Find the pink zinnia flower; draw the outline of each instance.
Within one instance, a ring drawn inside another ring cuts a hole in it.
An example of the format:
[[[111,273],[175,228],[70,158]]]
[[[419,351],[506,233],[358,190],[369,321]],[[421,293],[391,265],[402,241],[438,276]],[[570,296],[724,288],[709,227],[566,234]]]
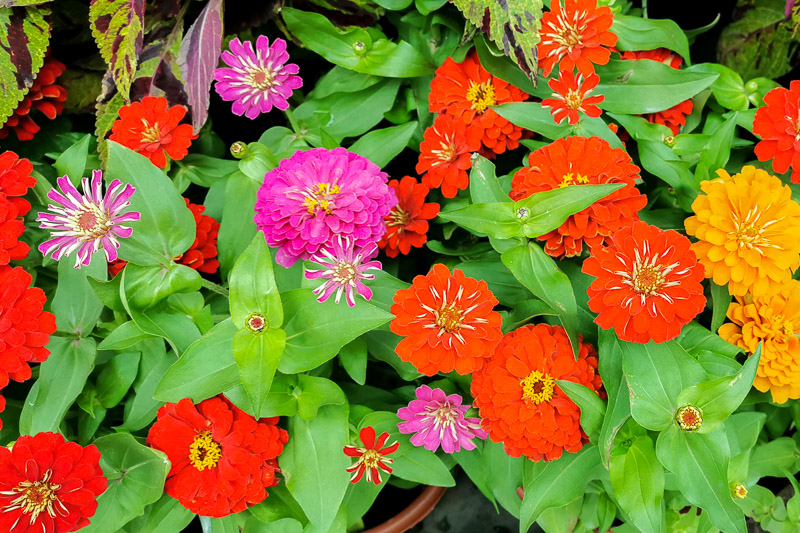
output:
[[[91,181],[87,178],[82,178],[82,196],[65,175],[57,179],[57,184],[63,193],[53,189],[46,196],[58,204],[48,204],[49,212],[40,212],[37,218],[42,229],[51,230],[51,239],[41,244],[38,249],[45,256],[52,252],[52,258],[57,261],[77,250],[75,268],[90,264],[92,255],[102,247],[109,262],[117,260],[118,238],[128,238],[132,233],[132,229],[120,224],[140,219],[140,212],[121,213],[130,204],[129,200],[136,189],[116,179],[111,182],[103,198],[102,191],[102,171],[93,169]]]
[[[276,253],[276,263],[289,268],[299,259],[306,260],[332,242],[337,235],[350,236],[355,247],[363,248],[370,243],[379,241],[385,230],[383,219],[397,203],[396,193],[388,186],[387,174],[366,158],[341,148],[332,149],[317,148],[296,153],[266,174],[264,182],[258,192],[255,208],[255,223],[264,234],[268,245],[281,248]]]
[[[349,445],[344,447],[343,452],[349,457],[357,458],[356,462],[345,470],[352,473],[351,482],[358,483],[366,472],[366,480],[377,485],[382,482],[380,469],[390,474],[394,471],[387,465],[393,463],[392,459],[385,456],[397,451],[400,443],[396,441],[384,448],[390,437],[389,433],[384,432],[376,439],[376,433],[373,427],[367,426],[360,431],[360,438],[364,447],[358,447]]]
[[[318,295],[318,302],[323,302],[336,292],[335,303],[339,304],[342,294],[345,293],[348,307],[355,307],[354,288],[367,302],[372,296],[372,291],[361,280],[366,279],[374,279],[374,275],[365,273],[370,270],[381,270],[381,262],[371,260],[378,255],[378,246],[373,242],[362,248],[355,248],[351,237],[338,235],[334,241],[332,246],[323,248],[316,254],[311,257],[311,261],[323,267],[325,270],[306,270],[305,275],[306,279],[326,279],[323,283],[312,292]]]
[[[480,428],[480,418],[466,418],[465,414],[470,409],[471,405],[462,405],[462,398],[459,394],[446,395],[442,389],[431,389],[426,384],[416,389],[417,400],[413,400],[408,406],[398,410],[398,417],[406,421],[398,424],[398,428],[402,434],[416,433],[409,439],[412,444],[434,452],[441,446],[445,453],[459,452],[462,447],[466,450],[476,449],[473,438],[485,439],[488,435]]]
[[[257,38],[255,52],[250,41],[243,43],[236,37],[230,43],[230,52],[226,51],[221,54],[222,60],[231,68],[219,68],[215,70],[214,77],[217,82],[215,88],[224,101],[234,101],[232,108],[233,113],[240,116],[244,114],[247,118],[254,119],[261,113],[268,113],[274,106],[285,111],[288,107],[287,99],[291,97],[293,90],[302,87],[302,79],[296,75],[299,71],[297,64],[285,64],[289,59],[285,41],[278,37],[270,47],[268,38],[262,35]]]

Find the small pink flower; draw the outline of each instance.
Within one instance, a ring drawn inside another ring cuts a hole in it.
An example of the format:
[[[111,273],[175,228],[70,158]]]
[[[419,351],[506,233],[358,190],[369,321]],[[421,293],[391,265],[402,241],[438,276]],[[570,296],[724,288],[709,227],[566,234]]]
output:
[[[405,434],[416,433],[409,439],[412,444],[434,452],[441,446],[445,453],[459,452],[462,447],[466,450],[476,449],[473,438],[485,439],[488,435],[480,428],[480,418],[466,418],[465,414],[470,409],[471,405],[462,405],[462,398],[459,394],[446,395],[442,389],[433,389],[424,385],[416,389],[417,400],[413,400],[408,406],[398,410],[398,417],[406,421],[397,424],[400,432]]]
[[[354,290],[369,302],[372,296],[372,291],[361,280],[366,279],[374,279],[374,275],[365,273],[370,270],[381,270],[381,262],[369,260],[378,255],[378,246],[374,243],[369,243],[365,248],[355,248],[351,237],[338,235],[334,241],[332,247],[323,247],[319,253],[311,257],[311,261],[323,267],[325,270],[306,270],[305,275],[306,279],[316,279],[325,278],[324,282],[312,292],[318,295],[318,302],[324,302],[336,292],[335,303],[339,304],[342,294],[345,293],[348,307],[355,307]]]

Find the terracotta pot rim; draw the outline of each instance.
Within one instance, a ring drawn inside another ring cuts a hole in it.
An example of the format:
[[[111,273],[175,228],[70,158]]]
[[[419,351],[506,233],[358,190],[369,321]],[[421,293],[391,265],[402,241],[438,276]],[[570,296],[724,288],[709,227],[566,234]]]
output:
[[[362,533],[402,533],[415,526],[431,513],[442,497],[447,488],[435,486],[427,486],[417,498],[403,510],[393,517],[382,524],[377,526],[363,531]]]

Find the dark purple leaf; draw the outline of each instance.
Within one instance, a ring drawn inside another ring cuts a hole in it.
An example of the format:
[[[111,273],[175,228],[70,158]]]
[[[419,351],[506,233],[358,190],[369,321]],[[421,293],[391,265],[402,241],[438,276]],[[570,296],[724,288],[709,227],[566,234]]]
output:
[[[211,85],[221,52],[223,24],[222,17],[222,0],[210,0],[200,15],[190,28],[184,37],[178,57],[178,63],[184,82],[189,104],[192,111],[192,123],[196,134],[208,118]]]

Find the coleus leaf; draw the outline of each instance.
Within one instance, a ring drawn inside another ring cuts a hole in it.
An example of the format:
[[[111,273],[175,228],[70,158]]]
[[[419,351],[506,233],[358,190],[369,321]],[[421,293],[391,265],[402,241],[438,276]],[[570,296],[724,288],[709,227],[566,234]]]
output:
[[[0,8],[20,7],[36,5],[50,2],[53,0],[0,0]]]
[[[535,87],[537,80],[537,45],[540,41],[539,32],[541,23],[543,0],[452,0],[454,5],[463,13],[469,24],[479,29],[489,37],[507,56],[516,61],[519,66],[528,76]],[[470,32],[465,28],[465,36]]]
[[[138,55],[141,51],[143,40],[145,5],[144,0],[92,0],[90,7],[90,23],[93,35],[97,43],[103,58],[109,66],[118,89],[125,99],[129,99],[130,88],[138,63]]]

